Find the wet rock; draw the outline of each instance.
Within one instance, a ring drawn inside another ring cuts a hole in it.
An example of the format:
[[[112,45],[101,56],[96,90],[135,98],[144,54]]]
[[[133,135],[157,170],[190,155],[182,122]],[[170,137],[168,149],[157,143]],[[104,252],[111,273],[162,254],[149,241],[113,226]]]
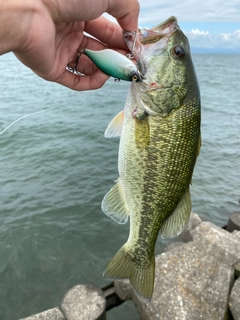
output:
[[[146,303],[132,291],[132,298],[142,319],[154,320],[158,319],[167,320],[179,319],[177,320],[221,319],[225,320],[228,316],[228,299],[229,291],[234,279],[234,270],[232,266],[219,263],[211,254],[207,254],[202,246],[201,249],[192,242],[190,242],[156,257],[156,265],[155,288],[151,303]]]
[[[188,236],[194,240],[187,243],[176,247],[156,257],[156,263],[155,286],[153,297],[150,303],[145,302],[132,291],[132,298],[142,319],[157,319],[168,320],[172,319],[187,320],[212,319],[225,320],[229,318],[228,299],[234,280],[235,271],[240,269],[240,241],[236,232],[232,234],[208,222],[201,222],[195,215],[194,219],[199,223],[194,227],[189,226]]]
[[[213,257],[219,261],[219,263],[227,264],[233,266],[236,270],[236,271],[240,272],[240,243],[239,239],[230,233],[225,230],[220,228],[213,224],[209,222],[202,222],[198,227],[191,231],[193,237],[193,241],[196,246],[203,249],[206,254]]]
[[[180,242],[173,242],[169,243],[163,248],[162,253],[164,253],[171,250],[176,248],[182,245],[184,243]]]
[[[132,288],[130,283],[129,280],[116,280],[115,282],[114,280],[114,285],[116,294],[118,295],[120,299],[124,301],[125,300],[131,300],[131,294]]]
[[[179,239],[183,241],[183,242],[187,242],[192,241],[192,237],[191,230],[195,229],[203,220],[202,218],[195,213],[192,212],[190,216],[190,218],[187,225],[179,236]]]
[[[232,235],[240,240],[240,231],[236,230],[235,229],[232,233]]]
[[[229,300],[229,307],[232,314],[234,320],[239,320],[240,318],[240,278],[238,278],[235,282],[233,287],[231,293]]]
[[[66,320],[64,316],[60,310],[59,308],[55,308],[48,310],[38,314],[22,319],[19,320]]]
[[[63,300],[61,305],[61,309],[66,319],[67,320],[106,320],[106,310],[105,312],[106,305],[106,301],[102,290],[91,285],[77,285],[68,291]]]
[[[240,232],[240,212],[233,212],[230,217],[228,223],[227,227],[227,231],[231,232],[235,230],[239,230]]]
[[[231,233],[199,218],[196,214],[192,214],[189,223],[185,229],[182,238],[186,243],[175,242],[167,245],[165,252],[156,257],[155,289],[152,299],[149,303],[142,300],[133,290],[128,280],[114,281],[115,291],[121,300],[132,299],[142,320],[210,320],[214,319],[221,320],[231,320],[230,309],[234,320],[240,320],[240,278],[234,282],[235,276],[240,276],[240,231],[235,230]],[[62,312],[57,308],[53,309],[56,314],[54,319],[54,312],[50,310],[23,320],[101,320],[106,319],[106,301],[101,290],[90,285],[79,285],[71,289],[64,297],[61,308]]]

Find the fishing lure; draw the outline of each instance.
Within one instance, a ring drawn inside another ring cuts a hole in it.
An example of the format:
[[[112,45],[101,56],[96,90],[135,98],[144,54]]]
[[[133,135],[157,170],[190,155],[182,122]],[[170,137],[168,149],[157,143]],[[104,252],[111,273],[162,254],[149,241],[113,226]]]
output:
[[[115,78],[115,79],[128,81],[135,82],[139,82],[143,81],[144,77],[140,69],[141,63],[139,60],[136,64],[127,57],[122,54],[110,49],[106,49],[98,51],[94,51],[86,48],[82,50],[77,52],[77,56],[74,67],[67,66],[67,70],[75,74],[79,75],[84,76],[84,73],[77,71],[77,67],[81,54],[85,54],[100,70],[106,74]]]

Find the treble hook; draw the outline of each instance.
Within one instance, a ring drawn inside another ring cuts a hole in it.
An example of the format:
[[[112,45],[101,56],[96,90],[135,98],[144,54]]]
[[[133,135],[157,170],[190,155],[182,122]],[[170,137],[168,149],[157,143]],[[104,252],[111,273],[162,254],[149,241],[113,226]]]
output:
[[[134,39],[133,44],[131,50],[131,52],[126,55],[128,57],[126,58],[133,59],[134,59],[134,55],[133,52],[135,48],[136,40],[137,36],[137,32],[136,31],[132,32],[134,33]]]
[[[77,50],[77,55],[74,66],[72,67],[70,67],[69,63],[66,67],[66,71],[67,70],[70,72],[76,74],[74,75],[85,76],[85,74],[81,72],[77,71],[77,67],[79,62],[79,60],[83,52],[83,50],[81,51]]]

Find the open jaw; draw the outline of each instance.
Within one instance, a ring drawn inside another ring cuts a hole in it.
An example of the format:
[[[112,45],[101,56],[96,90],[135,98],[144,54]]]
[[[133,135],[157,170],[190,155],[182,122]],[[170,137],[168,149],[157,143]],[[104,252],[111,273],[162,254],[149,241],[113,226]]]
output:
[[[168,40],[173,33],[178,29],[180,29],[177,22],[176,18],[172,16],[164,22],[156,26],[149,29],[145,28],[140,28],[137,33],[135,32],[124,31],[123,34],[125,41],[131,52],[134,55],[135,59],[141,59],[142,57],[143,51],[147,51],[149,50],[153,51],[155,50],[166,49],[168,44]]]

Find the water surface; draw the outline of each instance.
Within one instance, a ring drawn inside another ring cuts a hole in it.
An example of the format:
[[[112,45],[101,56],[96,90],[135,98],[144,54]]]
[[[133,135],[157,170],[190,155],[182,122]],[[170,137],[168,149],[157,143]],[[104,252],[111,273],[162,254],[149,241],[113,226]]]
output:
[[[0,108],[0,131],[18,118],[27,114],[48,109],[47,111],[24,118],[0,135],[0,179],[1,183],[0,230],[0,319],[12,320],[25,317],[60,305],[63,295],[73,286],[80,283],[87,283],[102,287],[109,283],[101,277],[107,263],[118,249],[127,239],[129,225],[117,225],[101,212],[100,204],[103,197],[118,177],[117,164],[118,139],[105,139],[103,133],[110,120],[123,108],[129,85],[123,82],[115,83],[111,80],[101,89],[91,92],[75,92],[61,86],[40,79],[16,60],[11,53],[0,57],[0,85],[1,89]],[[240,114],[239,102],[240,55],[195,55],[194,60],[201,90],[202,100],[202,148],[194,173],[192,190],[193,210],[219,226],[225,225],[231,212],[239,210],[238,200],[240,196]],[[132,319],[137,320],[138,316],[130,301],[108,313],[108,320]],[[161,253],[163,243],[159,238],[155,253]]]

